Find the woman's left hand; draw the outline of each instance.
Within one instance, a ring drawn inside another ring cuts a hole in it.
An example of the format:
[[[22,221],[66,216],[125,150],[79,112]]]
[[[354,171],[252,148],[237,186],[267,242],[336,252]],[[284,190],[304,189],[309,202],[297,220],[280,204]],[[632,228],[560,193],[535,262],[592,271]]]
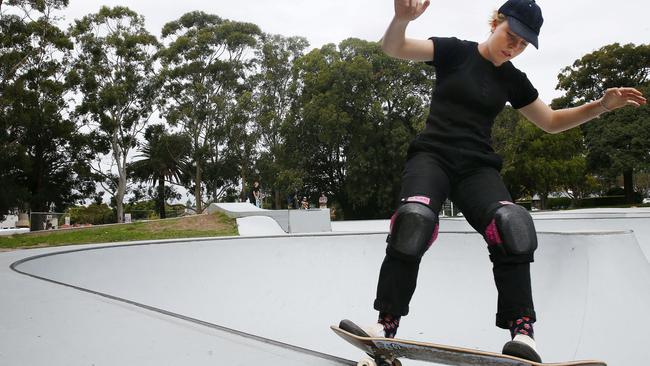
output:
[[[628,87],[621,87],[617,88],[610,88],[605,91],[605,93],[598,103],[607,111],[610,111],[629,105],[637,107],[646,104],[646,99],[641,92],[634,88]]]

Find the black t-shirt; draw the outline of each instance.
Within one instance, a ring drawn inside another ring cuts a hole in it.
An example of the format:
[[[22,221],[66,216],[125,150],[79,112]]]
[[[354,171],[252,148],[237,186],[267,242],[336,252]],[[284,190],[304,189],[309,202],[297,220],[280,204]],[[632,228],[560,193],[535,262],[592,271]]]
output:
[[[410,153],[423,150],[436,153],[450,169],[458,172],[486,165],[501,169],[502,161],[491,146],[491,131],[494,120],[508,101],[516,110],[537,100],[538,93],[524,73],[517,69],[510,61],[497,67],[479,54],[477,43],[453,38],[431,37],[434,44],[434,61],[426,63],[436,68],[436,86],[433,93],[426,127],[411,144]]]
[[[259,186],[257,187],[253,187],[251,191],[250,196],[251,201],[255,201],[256,200],[255,193],[258,193],[260,191],[260,187]]]

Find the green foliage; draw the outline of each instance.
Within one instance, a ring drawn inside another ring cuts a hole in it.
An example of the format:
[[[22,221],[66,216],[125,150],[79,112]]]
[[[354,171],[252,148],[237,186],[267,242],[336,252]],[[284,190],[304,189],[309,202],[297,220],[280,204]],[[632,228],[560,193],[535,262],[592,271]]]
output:
[[[77,229],[42,232],[0,237],[0,248],[26,248],[34,246],[53,246],[96,243],[104,243],[128,241],[202,237],[227,236],[233,236],[238,234],[235,219],[228,218],[224,213],[216,213],[208,216],[200,215],[183,218],[165,220],[153,222],[144,222]],[[201,225],[196,225],[198,220]]]
[[[581,132],[576,128],[559,134],[548,134],[529,122],[517,112],[508,107],[496,118],[493,133],[493,137],[496,150],[504,159],[503,176],[515,199],[527,194],[532,196],[536,193],[541,196],[543,208],[545,208],[546,198],[550,192],[566,190],[580,191],[579,187],[586,183],[586,164]]]
[[[106,204],[96,204],[94,203],[86,207],[82,206],[77,206],[69,208],[68,212],[70,213],[70,222],[72,225],[81,224],[87,224],[98,225],[115,223],[116,219],[114,211]]]
[[[148,220],[163,219],[169,217],[176,217],[181,216],[185,210],[185,205],[170,205],[165,202],[165,216],[160,216],[160,200],[156,197],[155,199],[130,202],[125,205],[125,213],[130,213],[132,220]]]
[[[650,109],[647,105],[640,108],[623,108],[606,114],[587,124],[583,128],[589,152],[588,161],[591,169],[609,177],[614,177],[628,170],[646,170],[650,168]],[[645,95],[650,95],[650,83],[641,88]]]
[[[648,158],[650,151],[649,129],[650,125],[649,107],[647,105],[639,109],[626,108],[605,114],[598,119],[582,126],[588,153],[588,164],[591,171],[610,177],[623,174],[625,178],[625,186],[629,203],[633,201],[633,172],[648,169]],[[567,92],[564,97],[553,102],[556,107],[578,105],[600,98],[606,89],[623,86],[638,87],[648,97],[650,77],[650,45],[646,44],[636,46],[631,44],[621,45],[616,43],[601,48],[576,60],[572,66],[565,68],[558,77],[558,88]]]
[[[161,106],[164,116],[170,124],[180,127],[191,138],[192,180],[194,192],[198,211],[202,210],[203,185],[206,168],[209,179],[232,170],[232,164],[243,161],[246,157],[228,154],[228,148],[254,145],[249,139],[246,116],[250,114],[250,104],[246,102],[251,91],[246,79],[253,64],[243,55],[256,44],[261,32],[256,25],[225,20],[217,16],[197,11],[185,14],[175,21],[165,24],[161,34],[168,45],[159,52],[162,65],[161,80],[163,84]],[[221,182],[224,186],[220,187],[215,178],[210,192],[216,195],[218,188],[226,188],[234,179],[226,179]]]
[[[68,1],[8,1],[5,5],[17,7],[25,16],[0,14],[0,186],[0,216],[12,209],[48,211],[52,208],[61,211],[84,196],[94,192],[94,185],[88,179],[86,164],[89,158],[88,143],[78,132],[75,123],[68,118],[66,97],[70,90],[65,81],[65,76],[69,69],[67,60],[72,44],[68,36],[55,25],[55,11],[66,6]]]
[[[41,13],[46,13],[48,9],[52,9],[59,10],[64,8],[68,6],[70,0],[6,0],[6,5],[11,6],[15,6],[23,8],[27,10],[33,10],[37,11]]]
[[[311,196],[317,197],[320,191],[331,193],[333,200],[340,203],[346,218],[367,217],[388,217],[394,206],[398,195],[402,167],[409,142],[424,124],[433,78],[433,68],[420,63],[413,63],[396,60],[385,55],[377,43],[348,38],[337,47],[330,44],[314,50],[296,61],[297,79],[301,81],[296,87],[297,98],[282,129],[286,142],[287,160],[298,174],[294,181],[302,180]]]
[[[261,152],[255,164],[255,170],[260,174],[257,178],[269,183],[268,189],[273,192],[272,197],[276,208],[284,207],[285,202],[284,198],[287,193],[302,189],[302,179],[291,162],[286,160],[285,137],[281,132],[282,126],[287,120],[296,95],[296,87],[298,83],[293,66],[296,60],[303,55],[308,43],[306,39],[299,37],[291,37],[287,38],[277,35],[268,35],[264,34],[256,51],[255,61],[258,67],[258,73],[251,78],[255,86],[253,103],[255,103],[255,129]],[[247,177],[254,174],[244,170],[242,176]],[[246,168],[248,164],[244,163],[241,168]]]
[[[123,221],[123,201],[127,188],[127,163],[129,152],[137,145],[137,136],[145,126],[153,111],[153,106],[158,87],[154,71],[155,56],[159,47],[158,40],[145,29],[144,18],[126,7],[119,6],[112,8],[103,6],[98,13],[88,15],[76,21],[69,31],[72,38],[75,42],[76,54],[74,61],[74,71],[68,77],[69,82],[75,86],[82,97],[81,103],[76,107],[76,116],[91,128],[93,132],[88,135],[95,141],[94,147],[98,153],[109,154],[118,174],[112,174],[100,168],[95,169],[97,179],[103,181],[103,186],[116,200],[118,223]]]
[[[128,177],[155,187],[159,217],[166,216],[165,197],[175,194],[165,182],[181,183],[193,191],[200,211],[204,197],[214,200],[233,199],[237,187],[259,179],[277,209],[284,204],[287,193],[299,192],[315,203],[320,192],[325,192],[340,218],[380,218],[390,216],[397,197],[408,144],[425,123],[435,70],[421,63],[404,62],[385,55],[377,43],[352,38],[305,53],[309,45],[305,38],[263,34],[257,25],[232,21],[198,11],[188,13],[162,27],[165,48],[144,27],[144,17],[125,7],[107,7],[74,22],[67,34],[55,26],[53,13],[68,6],[68,0],[6,0],[0,3],[30,14],[30,18],[0,12],[0,215],[18,206],[46,211],[53,206],[60,211],[94,192],[94,177],[111,194],[121,221]],[[504,158],[504,179],[514,198],[538,193],[544,200],[550,191],[572,192],[571,205],[580,205],[580,198],[605,188],[621,173],[625,174],[626,192],[631,192],[632,173],[650,171],[650,113],[647,107],[619,109],[577,129],[549,136],[522,119],[518,112],[508,108],[498,117],[493,130],[494,147]],[[600,97],[606,88],[626,85],[639,87],[649,96],[650,45],[626,45],[612,44],[582,57],[558,75],[558,87],[567,93],[553,102],[555,108],[579,105]],[[160,107],[161,117],[183,133],[168,133],[161,124],[148,127],[138,161],[126,164],[156,107]],[[116,171],[88,163],[99,154],[109,154]],[[73,113],[69,110],[71,97],[80,101]],[[136,212],[143,203],[130,204],[125,211]],[[83,136],[79,131],[86,125],[92,131]],[[151,200],[142,211],[156,209]],[[550,199],[549,206],[566,205]],[[97,222],[109,220],[97,213]],[[107,212],[99,205],[91,210]],[[158,60],[162,69],[155,73]]]
[[[585,208],[597,207],[620,206],[625,206],[627,202],[625,195],[619,195],[615,196],[606,196],[589,198],[585,198],[580,201],[580,207]],[[635,197],[633,203],[638,204],[642,202],[642,198],[640,194],[635,193]]]
[[[650,76],[650,43],[636,46],[632,44],[621,45],[615,42],[614,44],[604,46],[593,52],[585,55],[570,66],[565,67],[558,76],[557,89],[565,91],[564,101],[569,105],[579,105],[600,98],[606,89],[624,86],[634,87],[645,83]]]
[[[181,182],[183,177],[183,172],[187,170],[189,163],[190,145],[191,143],[189,137],[183,134],[168,134],[163,125],[156,124],[148,126],[145,132],[145,138],[146,142],[139,155],[142,159],[129,164],[128,168],[130,175],[137,180],[144,182],[152,182],[154,186],[158,186],[157,194],[158,206],[158,213],[160,218],[166,218],[165,205],[165,180]]]

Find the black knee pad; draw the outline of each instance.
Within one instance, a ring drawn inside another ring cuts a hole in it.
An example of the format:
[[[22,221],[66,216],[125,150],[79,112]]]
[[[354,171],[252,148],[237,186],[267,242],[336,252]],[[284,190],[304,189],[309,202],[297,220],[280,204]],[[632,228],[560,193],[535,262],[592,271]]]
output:
[[[500,202],[492,212],[493,218],[487,226],[485,230],[484,236],[489,246],[490,251],[494,256],[509,259],[508,261],[521,262],[532,262],[534,252],[538,247],[536,232],[532,218],[526,209],[521,206],[508,202]]]
[[[387,240],[388,245],[387,252],[404,260],[418,262],[437,237],[438,231],[438,216],[432,209],[425,205],[418,203],[409,202],[400,206],[391,219],[391,230]]]

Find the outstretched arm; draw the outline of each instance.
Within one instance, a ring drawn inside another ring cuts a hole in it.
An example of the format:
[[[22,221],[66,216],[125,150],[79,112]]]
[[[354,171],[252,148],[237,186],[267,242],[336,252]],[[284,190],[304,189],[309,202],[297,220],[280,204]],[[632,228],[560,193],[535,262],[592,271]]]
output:
[[[613,88],[607,89],[603,97],[597,100],[577,107],[554,110],[539,99],[519,110],[526,118],[545,131],[551,133],[558,133],[580,125],[605,113],[628,105],[638,107],[646,103],[646,99],[637,89],[626,87],[624,88]]]
[[[434,46],[430,40],[421,40],[406,38],[405,35],[406,28],[410,22],[420,16],[427,9],[430,4],[430,0],[425,0],[421,2],[420,0],[394,0],[395,15],[382,39],[382,48],[385,53],[393,57],[407,60],[420,61],[429,61],[433,60]]]

